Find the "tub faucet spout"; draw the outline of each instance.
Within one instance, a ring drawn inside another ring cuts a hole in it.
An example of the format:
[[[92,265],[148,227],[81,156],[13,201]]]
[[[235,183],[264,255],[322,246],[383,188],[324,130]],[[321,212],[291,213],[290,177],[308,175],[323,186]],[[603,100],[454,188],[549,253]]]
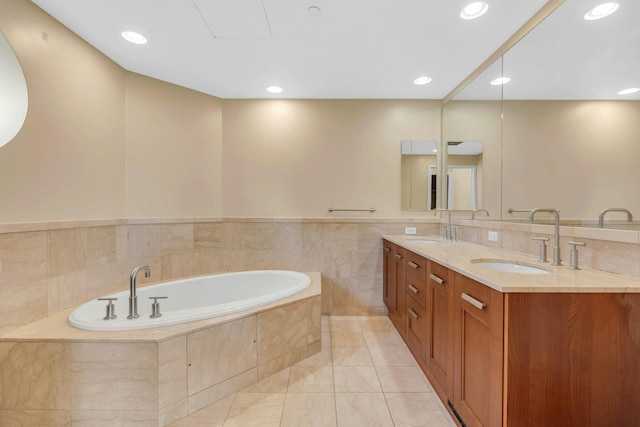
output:
[[[149,266],[145,265],[133,269],[130,275],[130,286],[129,309],[129,314],[126,319],[134,319],[139,317],[137,300],[136,279],[137,275],[140,270],[144,270],[145,274],[145,278],[149,278],[151,275],[151,271]]]
[[[555,230],[553,256],[553,261],[552,265],[557,266],[561,266],[560,245],[559,241],[560,239],[559,229],[560,219],[559,213],[556,209],[535,208],[530,213],[530,222],[533,223],[534,217],[536,213],[541,212],[552,213],[555,217]]]

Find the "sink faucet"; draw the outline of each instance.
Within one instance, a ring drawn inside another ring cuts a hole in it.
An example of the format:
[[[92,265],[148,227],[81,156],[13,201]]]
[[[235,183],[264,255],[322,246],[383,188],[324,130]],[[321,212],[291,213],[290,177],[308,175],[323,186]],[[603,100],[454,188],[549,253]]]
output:
[[[599,217],[599,221],[598,226],[603,229],[604,223],[604,217],[606,213],[611,212],[623,212],[627,214],[627,221],[629,222],[633,222],[633,218],[632,214],[628,209],[622,208],[607,208],[600,212]]]
[[[449,240],[453,240],[452,224],[451,219],[451,211],[452,210],[439,208],[434,210],[434,216],[436,216],[438,212],[447,212],[448,216],[448,223],[445,227],[445,231],[444,235],[445,239]]]
[[[530,222],[533,223],[533,220],[536,213],[541,212],[552,213],[555,217],[555,231],[554,242],[553,257],[553,261],[552,265],[557,266],[561,266],[560,247],[560,237],[559,230],[560,218],[559,213],[556,209],[536,208],[531,211],[530,216]]]
[[[490,215],[487,209],[477,209],[472,212],[471,220],[475,219],[475,217],[476,213],[483,212],[485,212],[487,217]]]
[[[144,265],[133,269],[130,275],[130,286],[129,309],[129,314],[126,319],[134,319],[139,317],[138,310],[136,288],[136,279],[137,275],[140,270],[144,270],[145,274],[145,278],[149,278],[151,275],[150,267],[148,265]]]

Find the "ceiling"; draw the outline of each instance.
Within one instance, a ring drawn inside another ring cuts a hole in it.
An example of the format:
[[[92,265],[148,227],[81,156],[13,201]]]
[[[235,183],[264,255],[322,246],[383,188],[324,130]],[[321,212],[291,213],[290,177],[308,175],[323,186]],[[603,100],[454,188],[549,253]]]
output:
[[[585,100],[640,100],[640,91],[630,95],[617,95],[618,91],[632,87],[640,88],[640,0],[616,0],[619,5],[618,11],[608,17],[593,21],[587,21],[583,17],[587,11],[605,0],[566,0],[563,4],[505,54],[502,61],[497,61],[460,93],[455,99],[474,99]],[[501,75],[508,76],[512,80],[503,86],[491,86],[488,82]]]
[[[128,70],[223,98],[394,99],[442,99],[487,58],[537,11],[545,4],[546,0],[486,0],[490,8],[484,16],[472,21],[460,19],[459,13],[471,0],[156,0],[31,0],[89,43]],[[119,35],[126,30],[141,32],[150,41],[145,45],[130,44]],[[413,84],[414,79],[423,75],[432,77],[431,83],[420,86]],[[265,89],[272,85],[280,86],[285,90],[276,96]],[[313,16],[307,9],[312,6],[319,8],[320,14]]]

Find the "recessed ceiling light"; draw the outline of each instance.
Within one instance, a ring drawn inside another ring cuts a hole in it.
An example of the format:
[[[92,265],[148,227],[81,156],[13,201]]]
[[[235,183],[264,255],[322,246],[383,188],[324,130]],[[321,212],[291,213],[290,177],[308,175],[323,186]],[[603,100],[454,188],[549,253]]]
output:
[[[493,85],[503,85],[511,81],[512,80],[508,77],[498,77],[500,78],[496,78],[490,82],[492,86]]]
[[[626,95],[635,93],[640,91],[640,88],[627,88],[629,89],[622,90],[618,92],[618,95]]]
[[[417,85],[424,85],[429,83],[433,80],[430,77],[426,76],[422,76],[415,79],[414,82]]]
[[[463,8],[463,9],[460,13],[460,18],[467,20],[475,19],[483,15],[487,12],[488,8],[488,4],[484,2],[475,2],[470,4]]]
[[[121,33],[122,37],[126,39],[128,41],[135,44],[146,44],[147,40],[144,36],[139,33],[132,31],[125,31]]]
[[[283,90],[281,87],[277,86],[271,86],[267,88],[267,91],[271,93],[277,94],[282,92]]]
[[[316,16],[320,15],[321,11],[321,10],[319,7],[315,6],[310,6],[307,10],[308,14],[311,16]]]
[[[584,20],[595,20],[603,18],[612,14],[619,8],[619,3],[610,2],[608,3],[604,3],[595,7],[587,12],[584,16]]]

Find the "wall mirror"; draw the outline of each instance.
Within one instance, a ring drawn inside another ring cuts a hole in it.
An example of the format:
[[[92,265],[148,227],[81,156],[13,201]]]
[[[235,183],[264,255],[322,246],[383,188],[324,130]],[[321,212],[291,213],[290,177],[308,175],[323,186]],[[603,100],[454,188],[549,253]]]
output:
[[[623,91],[640,87],[640,32],[637,19],[640,15],[640,2],[633,0],[619,0],[619,10],[607,17],[596,20],[584,20],[585,14],[599,3],[577,0],[567,0],[503,56],[503,74],[512,80],[503,86],[502,199],[502,216],[505,221],[528,221],[527,210],[537,207],[551,207],[560,211],[562,223],[597,227],[600,212],[607,208],[625,208],[632,212],[635,220],[640,218],[640,91]],[[611,212],[606,215],[603,225],[628,228],[627,215],[622,212]]]
[[[0,32],[0,148],[12,140],[22,127],[27,114],[28,104],[28,95],[26,81],[19,62],[11,47],[5,37]]]
[[[501,210],[501,126],[502,90],[500,85],[493,85],[489,83],[502,75],[502,62],[500,58],[469,84],[450,101],[443,106],[443,137],[446,142],[443,147],[447,170],[462,173],[456,166],[476,164],[475,203],[459,202],[455,197],[449,198],[448,208],[454,210],[467,210],[484,209],[489,212],[477,215],[475,219],[499,218]],[[458,216],[471,217],[471,213],[459,213]],[[462,151],[466,147],[473,147],[469,152]],[[451,185],[446,191],[450,191]]]

